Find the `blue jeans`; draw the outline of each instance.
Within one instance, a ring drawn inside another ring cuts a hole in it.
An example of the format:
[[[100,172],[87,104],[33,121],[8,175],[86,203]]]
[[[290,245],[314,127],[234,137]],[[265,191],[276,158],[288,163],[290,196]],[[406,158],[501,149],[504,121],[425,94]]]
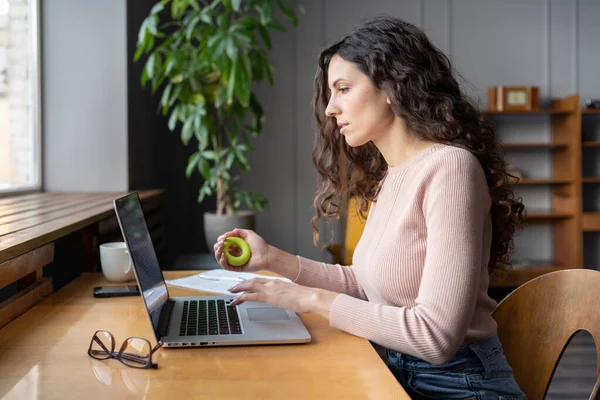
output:
[[[428,399],[495,400],[522,400],[526,398],[513,377],[512,370],[505,357],[499,338],[495,335],[488,339],[460,348],[452,360],[442,365],[433,364],[412,356],[406,355],[386,349],[387,365],[413,400]]]

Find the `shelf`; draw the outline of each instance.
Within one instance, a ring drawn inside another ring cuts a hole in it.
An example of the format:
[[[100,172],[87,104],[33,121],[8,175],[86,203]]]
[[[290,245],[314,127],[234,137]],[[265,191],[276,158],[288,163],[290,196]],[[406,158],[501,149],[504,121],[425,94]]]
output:
[[[584,147],[600,147],[600,141],[584,141],[583,144]]]
[[[563,143],[501,143],[501,146],[505,148],[564,148],[568,146],[567,144]]]
[[[484,115],[496,116],[507,115],[560,115],[569,114],[573,112],[569,110],[542,109],[538,110],[532,111],[504,111],[484,110],[480,112]]]
[[[595,232],[600,231],[600,212],[584,212],[582,220],[583,232]]]
[[[547,185],[545,184],[553,185],[557,185],[570,184],[574,182],[572,180],[556,179],[540,179],[524,178],[515,183],[517,185]]]
[[[553,265],[550,263],[545,263],[543,262],[538,265],[534,265],[526,267],[514,267],[507,273],[505,277],[493,277],[490,282],[490,287],[505,287],[503,288],[517,287],[530,280],[545,274],[548,273],[567,269],[566,267],[558,265]]]
[[[582,180],[583,183],[600,183],[600,177],[583,177]]]
[[[529,210],[526,209],[526,216],[525,221],[533,220],[537,220],[541,221],[545,220],[562,219],[566,219],[574,217],[574,213],[558,212],[551,211]]]
[[[592,115],[597,114],[595,115],[600,115],[600,109],[583,109],[582,112],[582,114],[587,115]]]

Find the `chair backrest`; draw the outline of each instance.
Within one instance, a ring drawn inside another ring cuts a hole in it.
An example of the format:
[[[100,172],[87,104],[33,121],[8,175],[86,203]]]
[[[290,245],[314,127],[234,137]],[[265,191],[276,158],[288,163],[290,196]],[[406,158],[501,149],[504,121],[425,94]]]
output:
[[[356,198],[350,198],[347,209],[346,216],[343,238],[343,257],[342,264],[347,265],[352,265],[352,259],[354,251],[364,229],[366,221],[356,210],[357,202]],[[370,208],[370,202],[369,204],[369,210]]]
[[[546,394],[553,374],[565,348],[575,333],[582,330],[589,331],[596,345],[598,364],[598,376],[600,376],[600,317],[599,301],[600,297],[600,271],[577,269],[570,269],[546,274],[532,280],[519,287],[500,302],[492,315],[498,323],[498,334],[514,374],[516,380],[529,399],[543,399]],[[600,381],[597,381],[594,392],[598,389]],[[597,393],[593,393],[591,398],[597,399]]]

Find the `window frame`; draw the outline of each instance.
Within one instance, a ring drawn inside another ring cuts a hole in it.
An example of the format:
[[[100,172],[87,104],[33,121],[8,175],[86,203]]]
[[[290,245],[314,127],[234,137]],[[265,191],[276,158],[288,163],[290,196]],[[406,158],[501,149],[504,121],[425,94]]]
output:
[[[32,186],[12,189],[0,190],[0,198],[32,193],[43,192],[43,168],[42,101],[42,84],[41,79],[42,75],[41,48],[41,19],[40,0],[29,0],[29,10],[28,21],[30,29],[29,35],[30,51],[30,71],[31,82],[29,86],[29,95],[31,99],[31,128],[33,132],[35,166],[34,171],[36,184]]]

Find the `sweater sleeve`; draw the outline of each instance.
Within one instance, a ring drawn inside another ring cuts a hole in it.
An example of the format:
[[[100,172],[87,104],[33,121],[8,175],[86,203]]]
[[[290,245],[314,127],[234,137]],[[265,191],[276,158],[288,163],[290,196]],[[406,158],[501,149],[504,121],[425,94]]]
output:
[[[339,265],[328,264],[311,260],[298,256],[299,262],[299,271],[298,275],[294,280],[294,282],[301,285],[323,289],[339,293],[344,293],[352,297],[366,300],[367,298],[361,286],[358,282],[351,267]]]
[[[473,316],[478,293],[481,274],[487,267],[488,260],[483,260],[483,245],[484,229],[490,210],[490,198],[485,176],[478,160],[470,154],[453,153],[448,157],[444,157],[439,164],[433,166],[423,194],[423,213],[427,229],[426,253],[421,281],[414,307],[401,307],[371,303],[340,294],[332,304],[330,322],[331,326],[368,339],[388,348],[437,364],[442,364],[450,360],[464,340],[469,323]]]

